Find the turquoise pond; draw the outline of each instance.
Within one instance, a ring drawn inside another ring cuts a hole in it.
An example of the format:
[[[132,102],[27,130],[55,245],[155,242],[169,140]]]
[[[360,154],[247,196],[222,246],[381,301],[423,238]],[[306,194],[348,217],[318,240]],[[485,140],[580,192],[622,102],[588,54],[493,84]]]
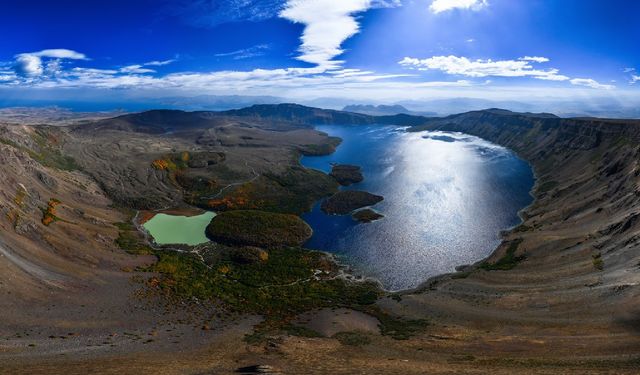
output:
[[[198,245],[209,241],[205,234],[205,229],[215,215],[213,212],[206,212],[196,216],[182,216],[163,214],[164,213],[157,214],[150,220],[146,222],[143,226],[153,238],[156,243],[161,245],[172,244]]]

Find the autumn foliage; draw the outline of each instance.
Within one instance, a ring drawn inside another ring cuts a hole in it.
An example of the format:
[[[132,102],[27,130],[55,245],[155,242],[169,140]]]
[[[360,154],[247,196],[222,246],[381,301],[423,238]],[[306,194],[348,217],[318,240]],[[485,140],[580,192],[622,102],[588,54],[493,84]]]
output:
[[[156,159],[151,164],[154,169],[159,170],[168,170],[170,167],[169,161],[168,161],[164,159]]]
[[[51,223],[57,220],[56,212],[56,208],[61,202],[55,198],[51,198],[48,203],[47,207],[43,212],[42,222],[45,226],[49,226]]]
[[[249,185],[244,185],[235,189],[232,195],[217,199],[211,199],[207,201],[207,205],[210,209],[223,211],[227,210],[244,209],[255,209],[259,208],[255,200],[250,198],[254,195],[253,191]]]

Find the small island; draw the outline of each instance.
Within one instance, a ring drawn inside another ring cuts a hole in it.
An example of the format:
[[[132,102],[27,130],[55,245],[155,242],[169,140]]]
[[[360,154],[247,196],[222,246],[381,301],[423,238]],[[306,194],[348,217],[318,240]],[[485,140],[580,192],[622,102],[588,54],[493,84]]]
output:
[[[349,214],[355,210],[361,208],[374,205],[385,199],[381,196],[362,191],[340,191],[323,202],[321,206],[322,211],[328,214],[341,215],[345,215]]]
[[[361,172],[361,168],[359,166],[351,165],[347,165],[335,164],[332,168],[330,175],[335,178],[338,183],[343,186],[348,186],[352,184],[362,182],[364,178]]]
[[[251,246],[265,248],[284,246],[300,246],[312,236],[312,229],[299,216],[253,210],[238,210],[220,213],[212,219],[206,230],[207,236],[214,241],[227,245],[240,246]]]
[[[359,210],[353,213],[352,216],[353,219],[361,223],[369,223],[380,219],[384,217],[385,216],[371,209],[367,208],[364,209],[360,210]]]

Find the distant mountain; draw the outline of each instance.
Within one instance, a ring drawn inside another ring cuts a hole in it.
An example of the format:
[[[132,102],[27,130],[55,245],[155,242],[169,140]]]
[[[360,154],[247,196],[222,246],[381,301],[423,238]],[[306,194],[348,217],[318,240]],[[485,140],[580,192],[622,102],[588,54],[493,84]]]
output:
[[[343,111],[365,114],[375,116],[395,115],[400,114],[414,115],[425,116],[434,116],[437,114],[434,112],[417,112],[409,110],[403,106],[398,104],[394,105],[369,105],[357,104],[355,105],[348,105],[343,108]]]
[[[256,105],[243,109],[218,112],[219,115],[238,117],[250,117],[263,119],[278,120],[315,125],[324,124],[340,124],[351,125],[374,124],[390,124],[404,126],[412,126],[424,124],[428,117],[405,114],[378,116],[350,112],[317,108],[294,104],[287,103],[275,105]]]
[[[402,114],[375,116],[365,114],[303,106],[298,104],[285,103],[272,105],[268,104],[252,106],[236,110],[220,111],[199,111],[189,112],[177,110],[154,110],[119,116],[114,118],[99,120],[87,125],[78,126],[78,131],[87,132],[103,130],[133,131],[154,134],[173,132],[188,132],[193,130],[221,127],[234,123],[239,123],[244,126],[283,131],[310,127],[314,125],[331,124],[356,125],[383,124],[402,126],[411,126],[417,129],[440,129],[466,132],[468,126],[483,127],[489,123],[493,127],[507,127],[512,128],[541,126],[545,128],[558,128],[571,127],[576,124],[607,124],[612,125],[630,123],[638,123],[630,120],[610,120],[598,118],[562,118],[550,113],[515,112],[503,109],[495,108],[473,111],[442,117],[431,117]]]
[[[139,132],[153,134],[160,134],[170,132],[177,132],[218,127],[233,122],[241,122],[252,126],[284,131],[299,128],[307,128],[312,125],[333,124],[355,125],[378,124],[387,124],[405,126],[423,125],[429,118],[405,114],[381,116],[373,116],[364,114],[310,107],[296,104],[286,103],[274,105],[270,104],[254,105],[246,108],[224,111],[187,111],[167,109],[140,112],[97,121],[77,128],[80,132],[88,132],[110,130]]]
[[[193,110],[220,111],[243,108],[253,105],[260,104],[274,104],[288,102],[283,98],[271,96],[262,96],[218,95],[200,95],[192,97],[171,97],[158,99],[159,107],[172,109]]]
[[[238,117],[249,117],[313,124],[370,124],[375,122],[373,117],[367,115],[349,112],[309,107],[297,104],[284,103],[275,105],[254,105],[250,107],[234,110],[219,112],[218,115]]]

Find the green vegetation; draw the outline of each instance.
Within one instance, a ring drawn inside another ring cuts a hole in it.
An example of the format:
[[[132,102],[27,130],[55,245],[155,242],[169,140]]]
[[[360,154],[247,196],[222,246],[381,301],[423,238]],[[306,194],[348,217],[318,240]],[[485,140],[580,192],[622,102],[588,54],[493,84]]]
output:
[[[225,195],[214,199],[195,199],[200,207],[216,211],[239,210],[258,210],[282,213],[300,214],[309,211],[316,201],[337,191],[338,185],[334,179],[319,171],[311,170],[300,167],[292,167],[282,174],[269,174],[263,175],[251,181],[225,191]]]
[[[286,246],[299,246],[311,237],[312,230],[304,221],[297,216],[293,215],[251,210],[222,212],[213,218],[206,231],[208,236],[215,241],[232,245],[243,245],[263,247]]]
[[[517,256],[515,254],[518,248],[522,241],[522,239],[518,239],[511,242],[504,256],[494,263],[483,262],[480,267],[485,270],[489,271],[496,270],[508,270],[512,269],[520,262],[527,257],[523,255]]]
[[[538,186],[537,191],[539,193],[546,193],[557,187],[560,184],[556,181],[548,181],[543,183]]]
[[[340,191],[329,198],[322,203],[321,208],[325,213],[329,214],[346,215],[357,209],[376,204],[383,200],[383,196],[376,195],[363,191],[357,191],[349,190],[347,191]]]
[[[253,263],[266,262],[269,258],[269,253],[265,250],[257,247],[245,246],[246,247],[235,248],[232,250],[231,255],[232,260],[237,263],[248,264]]]
[[[382,311],[376,306],[370,306],[362,311],[377,318],[379,321],[379,327],[382,335],[386,335],[398,340],[406,340],[423,331],[429,324],[428,320],[424,319],[407,319],[390,315]]]
[[[531,231],[533,228],[533,227],[523,224],[522,224],[518,226],[514,229],[514,232],[518,232],[518,233]]]
[[[120,230],[120,236],[116,241],[120,247],[131,253],[152,253],[158,258],[156,263],[137,270],[158,274],[148,278],[146,284],[149,292],[158,293],[171,300],[187,302],[195,300],[213,302],[232,312],[263,315],[264,319],[245,340],[250,343],[263,342],[276,332],[308,337],[316,337],[318,333],[291,323],[292,319],[301,313],[315,309],[341,307],[357,310],[375,317],[379,320],[381,333],[397,339],[405,339],[422,331],[427,324],[426,320],[408,320],[387,314],[374,304],[384,293],[375,282],[354,282],[338,277],[338,267],[326,254],[297,247],[278,246],[267,250],[248,247],[231,247],[213,243],[207,244],[198,257],[192,254],[158,250],[153,249],[143,244],[143,239],[131,223],[115,223]]]
[[[601,271],[604,269],[604,262],[600,253],[598,253],[592,255],[592,262],[595,269]]]
[[[346,186],[363,181],[364,179],[359,166],[349,165],[334,165],[330,174],[333,177],[337,180],[340,185]]]
[[[118,247],[130,254],[137,255],[145,255],[153,253],[153,249],[143,243],[141,235],[137,229],[130,223],[123,222],[114,224],[119,230],[119,235],[115,242]]]
[[[28,150],[27,151],[34,160],[45,166],[62,170],[78,170],[80,168],[73,158],[62,154],[59,148],[61,141],[59,137],[55,132],[44,129],[37,129],[31,136],[33,140],[37,145],[38,151]]]
[[[27,196],[27,192],[25,188],[23,186],[19,185],[14,198],[14,203],[20,207],[21,208],[23,208],[25,203],[25,199]]]
[[[190,153],[186,151],[182,151],[184,152],[165,155],[164,157],[157,159],[151,162],[152,167],[157,170],[166,170],[172,172],[188,168],[188,163],[191,157]]]
[[[322,337],[322,335],[316,331],[308,328],[296,325],[287,325],[281,329],[288,334],[293,336],[313,338],[316,337]]]
[[[451,279],[464,279],[470,276],[471,272],[456,272],[451,275]]]
[[[383,215],[371,209],[362,209],[352,214],[353,219],[359,222],[364,223],[369,223],[380,219],[384,217]]]
[[[341,332],[337,333],[332,337],[338,340],[341,344],[351,346],[362,346],[367,345],[371,343],[371,338],[364,333],[355,331],[350,332]]]
[[[336,150],[337,146],[343,141],[337,137],[328,137],[327,142],[320,144],[309,144],[305,145],[300,148],[300,152],[304,155],[309,156],[320,156],[332,154]]]
[[[44,166],[64,170],[78,170],[80,168],[73,158],[62,154],[59,147],[60,143],[59,137],[45,129],[38,129],[30,135],[36,146],[34,149],[20,145],[15,142],[4,138],[0,138],[0,143],[6,144],[27,153],[30,157]]]
[[[156,252],[159,261],[145,270],[160,273],[160,278],[154,284],[165,294],[187,300],[194,298],[221,302],[225,306],[235,311],[263,315],[266,320],[260,327],[264,329],[283,328],[289,319],[298,314],[316,308],[339,306],[358,306],[362,308],[373,304],[382,293],[374,283],[354,283],[330,277],[335,271],[334,266],[323,253],[296,248],[278,248],[270,250],[268,260],[264,262],[244,264],[234,262],[230,255],[223,252],[220,257],[210,264],[206,265],[196,258],[187,254],[161,251]],[[323,277],[314,277],[316,270],[320,270]]]

